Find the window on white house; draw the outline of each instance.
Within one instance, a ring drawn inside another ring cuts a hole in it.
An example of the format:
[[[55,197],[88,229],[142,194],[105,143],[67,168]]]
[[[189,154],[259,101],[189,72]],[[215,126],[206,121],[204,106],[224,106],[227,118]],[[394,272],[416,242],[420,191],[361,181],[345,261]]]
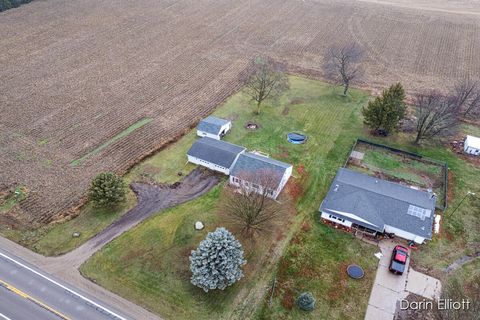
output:
[[[340,218],[333,215],[329,215],[329,218],[340,221],[344,223],[345,221],[345,219]]]

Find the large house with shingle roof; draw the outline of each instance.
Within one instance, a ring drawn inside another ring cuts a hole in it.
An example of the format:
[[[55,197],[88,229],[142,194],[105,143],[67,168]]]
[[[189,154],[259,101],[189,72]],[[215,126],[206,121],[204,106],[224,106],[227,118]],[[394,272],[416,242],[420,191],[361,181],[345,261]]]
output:
[[[208,117],[200,121],[197,127],[197,135],[201,137],[208,137],[213,139],[220,140],[227,132],[231,130],[232,124],[230,120],[223,119],[213,116],[208,116]]]
[[[261,193],[265,191],[269,197],[276,199],[286,184],[292,173],[292,165],[272,159],[267,156],[249,152],[243,147],[239,146],[220,140],[204,137],[196,141],[191,147],[187,153],[188,161],[192,163],[206,167],[210,169],[230,176],[229,180],[231,185],[246,187],[256,192]],[[268,185],[261,185],[268,180]]]
[[[328,192],[319,209],[322,219],[348,228],[352,228],[372,234],[383,233],[392,233],[399,237],[421,243],[432,238],[432,233],[435,211],[436,195],[430,191],[425,191],[384,180],[344,168],[340,168]]]

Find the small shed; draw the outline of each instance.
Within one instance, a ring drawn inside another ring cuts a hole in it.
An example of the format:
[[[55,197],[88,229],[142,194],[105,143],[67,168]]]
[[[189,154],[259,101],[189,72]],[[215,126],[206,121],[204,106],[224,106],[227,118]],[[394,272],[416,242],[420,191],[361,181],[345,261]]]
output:
[[[468,135],[467,136],[464,143],[464,152],[468,154],[475,155],[480,155],[480,138]]]
[[[222,119],[214,116],[210,116],[202,120],[201,120],[197,127],[197,135],[201,137],[208,137],[213,139],[220,140],[227,132],[231,130],[232,124],[230,120]]]

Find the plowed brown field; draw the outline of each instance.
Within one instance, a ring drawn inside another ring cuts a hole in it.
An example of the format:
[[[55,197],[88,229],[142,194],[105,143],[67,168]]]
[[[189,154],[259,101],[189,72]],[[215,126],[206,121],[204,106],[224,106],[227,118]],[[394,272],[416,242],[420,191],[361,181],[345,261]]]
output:
[[[251,57],[259,53],[266,53],[289,65],[292,70],[320,77],[320,66],[324,49],[334,42],[355,40],[367,49],[365,87],[380,88],[394,81],[402,81],[410,92],[425,88],[447,88],[457,76],[480,74],[480,22],[478,1],[470,1],[463,11],[461,1],[456,7],[440,6],[435,10],[412,6],[413,1],[399,0],[400,4],[352,1],[270,0],[154,0],[137,1],[123,0],[109,1],[87,0],[38,0],[19,8],[0,13],[0,185],[26,185],[30,193],[18,210],[1,220],[18,225],[45,223],[69,213],[69,209],[81,203],[90,180],[98,172],[108,170],[123,172],[140,159],[163,145],[208,113],[239,87],[237,79]],[[104,148],[98,148],[140,120],[149,118],[153,120]],[[98,149],[78,166],[71,163]]]

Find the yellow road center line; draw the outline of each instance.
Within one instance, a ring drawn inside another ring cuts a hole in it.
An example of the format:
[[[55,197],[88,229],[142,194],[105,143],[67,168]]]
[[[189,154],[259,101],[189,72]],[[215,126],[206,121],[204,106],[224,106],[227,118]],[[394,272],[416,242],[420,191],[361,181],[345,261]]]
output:
[[[2,280],[0,280],[0,285],[4,287],[10,291],[26,299],[31,301],[36,304],[52,313],[65,320],[71,320],[70,318],[66,316],[52,308],[40,301],[30,296],[24,292],[18,289]]]

